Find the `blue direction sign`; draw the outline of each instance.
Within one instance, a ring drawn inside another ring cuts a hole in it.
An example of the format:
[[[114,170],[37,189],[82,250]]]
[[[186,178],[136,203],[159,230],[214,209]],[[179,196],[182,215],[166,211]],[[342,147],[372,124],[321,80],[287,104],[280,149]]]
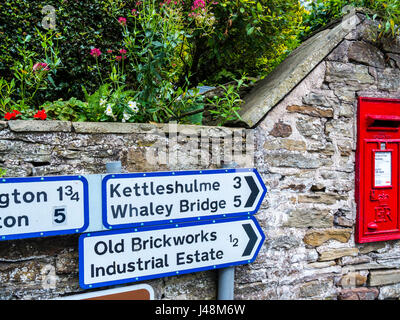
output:
[[[174,224],[99,232],[82,234],[79,240],[79,278],[80,286],[85,289],[145,280],[162,277],[227,267],[254,262],[261,247],[265,237],[256,219],[252,216],[244,217],[240,217],[205,221],[192,223]]]
[[[257,212],[267,191],[266,187],[256,169],[220,169],[217,170],[183,171],[169,172],[156,172],[106,175],[103,179],[102,185],[103,209],[103,225],[109,229],[193,221],[197,221],[246,215],[250,215]]]
[[[9,178],[0,178],[0,240],[5,240],[59,235],[83,232],[87,227],[89,222],[88,203],[88,184],[86,178],[82,176],[55,176],[49,177]]]

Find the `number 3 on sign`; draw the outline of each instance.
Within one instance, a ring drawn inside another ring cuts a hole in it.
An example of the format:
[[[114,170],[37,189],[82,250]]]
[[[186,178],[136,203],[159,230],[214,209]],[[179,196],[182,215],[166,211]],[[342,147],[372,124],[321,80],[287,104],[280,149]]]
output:
[[[62,207],[54,207],[53,210],[53,224],[56,225],[65,225],[66,223],[67,218],[66,213],[66,207],[64,206],[60,206]]]

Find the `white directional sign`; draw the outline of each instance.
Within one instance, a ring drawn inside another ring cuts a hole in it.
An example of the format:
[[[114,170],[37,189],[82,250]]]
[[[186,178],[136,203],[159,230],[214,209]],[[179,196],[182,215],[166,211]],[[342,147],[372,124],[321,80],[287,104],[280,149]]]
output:
[[[254,261],[260,249],[265,237],[254,216],[249,216],[205,221],[193,223],[173,224],[132,229],[125,229],[82,234],[79,241],[79,275],[80,286],[85,289],[131,282],[200,271],[250,263]]]
[[[104,177],[102,185],[103,205],[103,223],[106,228],[121,228],[180,222],[194,221],[254,214],[258,210],[267,190],[261,178],[256,169],[220,169],[215,170],[164,172],[157,172],[108,175]]]
[[[0,179],[0,240],[5,240],[34,237],[58,235],[83,232],[88,227],[88,185],[86,179],[81,176],[62,176],[58,177],[7,178]]]

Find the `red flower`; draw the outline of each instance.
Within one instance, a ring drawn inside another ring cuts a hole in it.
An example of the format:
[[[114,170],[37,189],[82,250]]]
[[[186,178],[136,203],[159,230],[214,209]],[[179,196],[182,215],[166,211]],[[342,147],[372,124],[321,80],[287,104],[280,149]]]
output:
[[[44,109],[39,111],[34,115],[34,119],[35,118],[42,120],[45,120],[47,117],[47,115]]]
[[[127,19],[123,17],[119,17],[118,22],[123,26],[125,26],[127,22]]]
[[[98,57],[102,54],[100,50],[97,48],[93,48],[90,53],[92,56],[97,58]]]
[[[128,52],[124,49],[120,49],[119,52],[121,54],[125,54]]]
[[[11,120],[16,119],[17,114],[13,112],[7,112],[4,116],[5,119],[7,120]]]
[[[17,110],[14,110],[11,112],[15,113],[16,116],[22,113]]]

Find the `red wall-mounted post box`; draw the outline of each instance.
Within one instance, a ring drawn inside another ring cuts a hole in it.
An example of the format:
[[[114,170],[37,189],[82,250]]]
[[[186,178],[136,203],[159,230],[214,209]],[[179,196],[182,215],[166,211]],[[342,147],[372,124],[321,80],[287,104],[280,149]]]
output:
[[[357,214],[355,240],[359,243],[400,239],[400,227],[399,200],[400,196],[399,179],[400,175],[399,168],[400,120],[400,100],[375,98],[367,98],[359,97],[358,102],[356,166],[356,192]]]

